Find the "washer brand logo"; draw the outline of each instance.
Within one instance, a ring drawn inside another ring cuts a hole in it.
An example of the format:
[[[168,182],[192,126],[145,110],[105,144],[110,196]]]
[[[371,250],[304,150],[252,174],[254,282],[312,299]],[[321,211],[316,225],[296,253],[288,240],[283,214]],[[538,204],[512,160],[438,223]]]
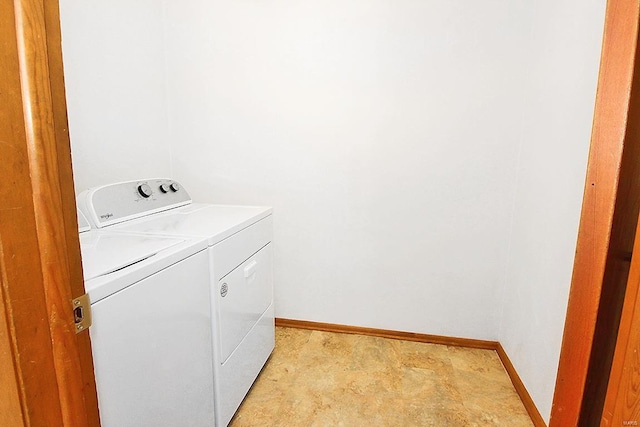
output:
[[[228,285],[225,283],[223,283],[223,285],[221,287],[220,293],[222,297],[225,297],[227,295],[228,291]]]
[[[112,217],[115,216],[111,213],[106,213],[108,214],[100,215],[101,220],[102,219],[107,220]]]

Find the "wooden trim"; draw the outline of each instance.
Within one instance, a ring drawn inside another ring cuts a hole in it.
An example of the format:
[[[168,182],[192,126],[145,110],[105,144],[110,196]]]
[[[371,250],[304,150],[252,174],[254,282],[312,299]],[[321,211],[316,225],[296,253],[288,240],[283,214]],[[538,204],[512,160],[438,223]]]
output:
[[[21,404],[21,384],[14,365],[14,344],[12,341],[12,336],[6,316],[0,315],[0,372],[2,372],[2,380],[0,380],[0,404],[1,424],[5,426],[22,426],[26,425]],[[0,314],[8,312],[5,305],[4,298],[0,298]],[[4,268],[1,273],[0,283],[6,283],[8,278],[5,275]],[[0,239],[0,261],[3,257],[2,250]]]
[[[55,125],[55,117],[52,93],[45,8],[42,0],[16,0],[16,26],[27,145],[35,219],[43,276],[43,282],[53,349],[53,359],[64,426],[83,426],[88,424],[84,403],[82,372],[72,313],[72,296],[70,287],[69,252],[66,238],[64,214]]]
[[[494,341],[479,340],[464,338],[448,337],[436,335],[423,334],[408,332],[353,326],[299,320],[276,318],[275,322],[276,326],[331,332],[362,335],[410,341],[453,346],[474,348],[495,350],[498,343]]]
[[[495,349],[505,369],[511,380],[514,387],[530,417],[535,427],[547,427],[547,426],[538,409],[508,356],[502,345],[498,342]]]
[[[637,170],[640,154],[638,141],[625,145],[629,126],[637,126],[628,117],[635,63],[639,9],[638,0],[609,0],[606,12],[603,45],[587,173],[569,301],[550,423],[554,427],[598,425],[603,403],[629,265],[627,255],[631,250],[638,217],[638,204],[640,197],[640,174]]]
[[[15,0],[0,3],[0,93],[4,94],[0,107],[0,143],[2,149],[5,185],[0,186],[0,305],[0,366],[3,373],[0,377],[1,400],[0,423],[4,426],[99,426],[94,384],[92,389],[93,370],[85,362],[91,359],[88,333],[75,334],[71,302],[72,297],[84,293],[79,250],[64,96],[58,5],[56,0]]]
[[[640,257],[640,233],[636,233],[634,247],[634,255],[632,259],[627,288],[612,367],[604,406],[601,427],[610,427],[628,425],[639,422],[638,416],[640,405],[637,392],[638,388],[638,380],[637,376],[639,361],[637,355],[640,350],[640,304]]]
[[[0,374],[0,386],[6,394],[13,390],[12,399],[20,401],[20,412],[16,413],[17,408],[13,407],[11,415],[3,415],[2,421],[10,417],[17,423],[22,420],[23,424],[7,424],[12,425],[39,425],[46,426],[63,425],[53,360],[52,339],[48,323],[48,315],[43,287],[43,275],[36,229],[29,165],[21,79],[21,69],[15,4],[11,2],[0,2],[0,91],[3,95],[3,100],[0,104],[0,139],[2,146],[3,175],[6,183],[0,186],[0,198],[2,202],[0,213],[0,293],[3,320],[8,336],[3,341],[9,345],[6,355],[12,358],[12,367],[7,362],[2,366],[13,368]]]
[[[60,204],[61,220],[64,225],[61,236],[67,249],[66,263],[69,276],[68,282],[72,299],[79,297],[85,293],[83,273],[82,269],[77,221],[77,214],[73,175],[71,164],[71,152],[63,69],[62,42],[58,1],[44,1],[44,15],[47,39],[47,56],[49,67],[53,121],[56,145],[56,155],[58,174],[58,186],[60,194]],[[78,358],[80,369],[80,385],[87,413],[88,427],[99,427],[99,417],[97,395],[90,337],[88,331],[74,336],[78,350]]]

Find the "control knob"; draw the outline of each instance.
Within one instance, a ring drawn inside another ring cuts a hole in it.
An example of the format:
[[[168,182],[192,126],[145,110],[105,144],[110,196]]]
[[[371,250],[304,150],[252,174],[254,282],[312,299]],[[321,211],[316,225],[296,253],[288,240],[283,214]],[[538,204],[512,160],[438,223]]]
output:
[[[159,186],[161,187],[159,187],[162,193],[166,193],[170,191],[170,185],[164,183]]]
[[[170,189],[174,192],[176,192],[180,190],[180,187],[178,183],[174,182],[173,181],[170,185]]]
[[[142,184],[138,186],[138,192],[141,196],[145,198],[149,198],[153,193],[153,192],[151,188],[148,184]]]

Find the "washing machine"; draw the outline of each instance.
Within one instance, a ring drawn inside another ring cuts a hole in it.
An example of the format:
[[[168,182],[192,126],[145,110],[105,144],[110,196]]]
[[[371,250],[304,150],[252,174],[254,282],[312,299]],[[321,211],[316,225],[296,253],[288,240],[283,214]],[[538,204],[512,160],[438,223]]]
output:
[[[101,425],[105,427],[212,426],[215,421],[213,374],[213,362],[209,273],[209,260],[206,240],[199,238],[162,237],[131,233],[112,233],[92,229],[79,214],[80,241],[86,292],[90,299],[92,323],[89,329],[91,340]]]
[[[272,238],[273,232],[272,209],[268,207],[218,205],[194,203],[179,183],[169,179],[149,179],[112,184],[87,190],[80,195],[79,204],[96,228],[116,233],[134,233],[156,236],[203,238],[207,239],[210,274],[212,316],[214,393],[216,425],[224,427],[228,424],[273,350],[275,342],[272,265]],[[131,212],[126,210],[115,211],[104,200],[129,198],[150,213],[142,218],[131,218]]]

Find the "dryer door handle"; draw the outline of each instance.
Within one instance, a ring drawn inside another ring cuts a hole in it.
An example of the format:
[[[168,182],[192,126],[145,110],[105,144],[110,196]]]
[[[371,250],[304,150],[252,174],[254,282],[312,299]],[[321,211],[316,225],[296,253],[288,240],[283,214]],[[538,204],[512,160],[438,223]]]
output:
[[[244,267],[244,277],[247,278],[251,277],[255,272],[258,264],[256,260],[252,260],[249,264]]]

